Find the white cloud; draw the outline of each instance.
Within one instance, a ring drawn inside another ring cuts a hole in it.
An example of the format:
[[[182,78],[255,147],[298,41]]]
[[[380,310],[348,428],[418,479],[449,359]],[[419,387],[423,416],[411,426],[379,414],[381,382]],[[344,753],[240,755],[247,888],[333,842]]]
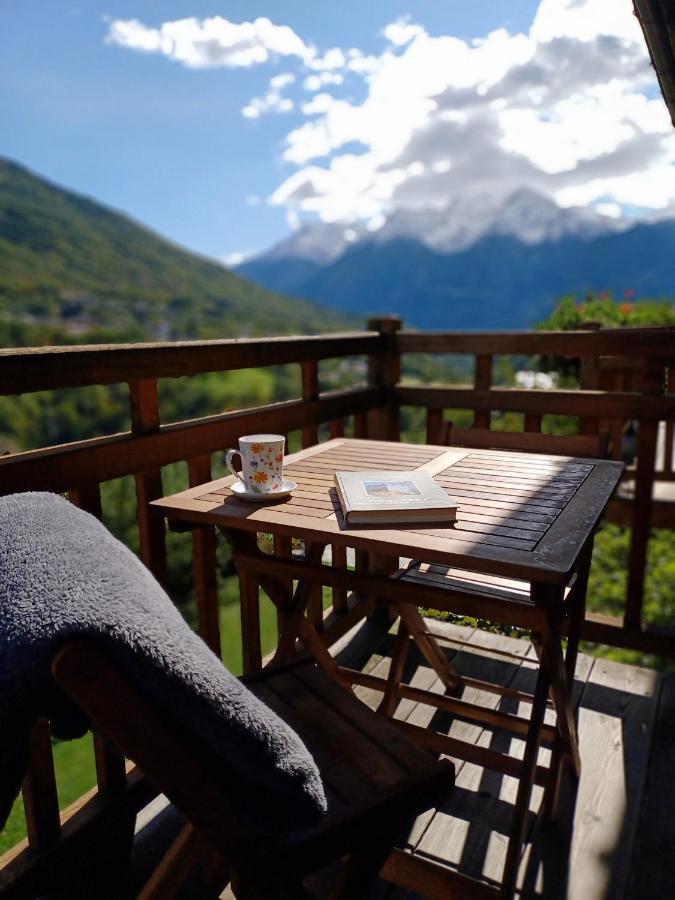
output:
[[[602,215],[612,218],[620,218],[622,215],[622,207],[618,202],[606,201],[604,202],[597,202],[593,205],[595,210]]]
[[[271,88],[279,91],[295,82],[296,76],[291,73],[282,73],[271,78],[269,84]]]
[[[541,0],[529,35],[538,42],[545,42],[557,37],[568,37],[582,41],[593,41],[599,34],[610,35],[636,42],[643,42],[642,33],[631,3],[617,0]]]
[[[303,82],[303,87],[309,91],[319,91],[323,85],[339,85],[343,83],[344,79],[343,75],[333,72],[322,72],[307,76]]]
[[[236,267],[255,255],[255,251],[251,250],[244,251],[234,251],[224,255],[222,258],[224,264],[229,267]]]
[[[302,105],[302,111],[304,115],[312,115],[326,113],[335,101],[332,96],[324,92],[313,95],[311,100]]]
[[[304,61],[314,58],[314,52],[289,26],[273,24],[268,18],[261,17],[251,22],[235,23],[221,16],[203,19],[189,18],[166,22],[156,28],[149,27],[135,19],[110,21],[106,42],[137,50],[160,53],[191,68],[230,67],[245,67],[266,62],[272,56],[296,57]]]
[[[346,56],[342,49],[338,48],[331,48],[321,56],[314,54],[309,55],[306,61],[309,67],[318,71],[327,71],[341,69],[346,65]]]
[[[410,24],[409,17],[398,19],[384,28],[383,33],[386,39],[395,46],[403,46],[413,40],[417,37],[426,35],[424,30],[421,26],[414,24]]]
[[[431,36],[421,25],[398,19],[383,30],[389,44],[378,57],[353,57],[354,61],[368,59],[361,74],[368,92],[361,103],[323,93],[300,108],[310,119],[288,132],[283,158],[297,169],[272,195],[270,200],[329,221],[369,221],[391,209],[445,205],[466,188],[481,187],[501,193],[524,184],[553,196],[562,205],[601,203],[663,206],[675,199],[675,140],[661,96],[654,91],[655,81],[642,35],[629,3],[612,0],[541,0],[529,33],[512,34],[501,28],[471,43],[450,35]],[[306,86],[317,91],[323,86],[317,80]],[[348,54],[344,72],[354,71]],[[364,148],[359,154],[352,151],[354,142]]]
[[[629,0],[541,0],[528,33],[511,33],[503,27],[471,42],[449,34],[432,35],[419,23],[400,18],[384,27],[382,52],[366,54],[360,48],[315,48],[290,28],[263,18],[237,24],[220,17],[169,21],[155,28],[133,19],[110,22],[107,41],[138,51],[161,54],[192,68],[249,66],[283,58],[287,72],[272,76],[266,93],[250,100],[241,113],[252,120],[268,113],[296,113],[283,144],[282,155],[290,173],[267,200],[285,207],[293,228],[305,213],[328,222],[375,224],[390,210],[443,206],[470,187],[498,194],[524,185],[552,195],[562,205],[592,204],[612,216],[620,203],[660,208],[675,200],[675,137],[656,85],[644,41]],[[361,100],[352,100],[354,81],[366,91]],[[299,87],[315,95],[305,102],[297,96]]]
[[[286,113],[293,111],[295,105],[292,99],[282,96],[283,88],[295,82],[295,76],[289,73],[284,73],[271,78],[267,92],[261,97],[253,97],[242,110],[242,115],[246,118],[256,119],[267,112]]]
[[[242,108],[242,115],[246,118],[258,118],[262,115],[268,112],[285,113],[291,112],[294,108],[294,102],[289,98],[284,98],[278,92],[270,91],[261,97],[255,97],[251,99],[247,105]]]

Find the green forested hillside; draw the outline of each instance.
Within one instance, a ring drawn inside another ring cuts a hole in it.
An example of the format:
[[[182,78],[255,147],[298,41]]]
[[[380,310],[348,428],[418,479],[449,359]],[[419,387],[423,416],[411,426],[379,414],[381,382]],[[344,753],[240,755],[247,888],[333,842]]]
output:
[[[11,161],[0,159],[0,346],[39,343],[60,343],[88,339],[183,339],[321,331],[343,327],[347,318],[309,303],[270,292],[238,276],[219,265],[181,249],[123,215],[106,208],[93,201],[53,185]]]

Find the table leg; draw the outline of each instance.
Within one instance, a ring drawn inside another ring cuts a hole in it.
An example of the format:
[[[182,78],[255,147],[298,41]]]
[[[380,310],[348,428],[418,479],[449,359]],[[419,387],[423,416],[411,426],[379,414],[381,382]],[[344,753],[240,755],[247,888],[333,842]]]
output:
[[[509,898],[514,895],[522,847],[526,832],[527,818],[547,704],[547,697],[550,690],[556,714],[557,739],[551,766],[548,792],[557,792],[558,764],[557,753],[563,754],[570,762],[573,771],[578,778],[580,771],[579,749],[571,699],[571,683],[564,663],[575,663],[575,650],[567,661],[562,654],[563,589],[554,586],[534,583],[532,587],[532,600],[546,612],[542,628],[531,636],[539,659],[539,668],[518,789],[502,884],[502,897]],[[585,596],[585,585],[581,584],[580,597]],[[578,643],[578,635],[573,639]]]
[[[278,612],[279,632],[277,648],[269,665],[283,664],[296,654],[296,643],[299,638],[307,649],[330,676],[342,684],[351,688],[321,640],[314,624],[305,616],[308,605],[316,594],[316,583],[299,578],[295,592],[291,592],[288,579],[267,574],[259,574],[249,571],[240,562],[237,567],[240,581],[240,592],[242,608],[242,637],[244,645],[244,675],[261,669],[259,610],[258,591],[260,585],[268,593]],[[256,539],[251,535],[240,532],[223,530],[235,551],[244,554],[259,554]],[[326,544],[312,543],[307,552],[307,562],[314,565],[320,563]]]
[[[285,535],[275,534],[273,538],[273,550],[275,557],[282,559],[293,559],[293,554],[292,549],[293,545],[291,536]],[[289,595],[293,590],[293,579],[284,579],[283,582],[285,590]],[[277,625],[278,637],[281,632],[282,624],[278,617]]]
[[[392,659],[387,679],[387,683],[383,697],[378,708],[379,712],[389,717],[393,716],[400,700],[399,688],[410,648],[411,640],[410,634],[402,618],[399,623],[398,631],[392,654]]]
[[[504,899],[513,897],[515,891],[522,847],[525,836],[531,795],[535,774],[543,724],[546,710],[550,681],[546,665],[542,664],[539,669],[526,741],[522,769],[519,781],[514,813],[502,881],[501,895]]]
[[[388,578],[399,569],[399,557],[375,552],[369,552],[366,567],[361,569],[372,575],[377,575]],[[383,626],[390,626],[395,621],[397,610],[387,603],[385,598],[374,597],[375,607],[368,617],[370,621]],[[362,568],[364,564],[363,558],[361,564]]]
[[[592,558],[593,538],[591,537],[588,545],[581,557],[577,574],[577,578],[568,601],[569,606],[568,623],[568,641],[564,661],[564,667],[570,704],[572,700],[578,650],[585,614],[587,588]],[[550,780],[545,791],[543,813],[546,821],[553,821],[558,815],[561,785],[564,771],[565,753],[564,741],[558,737],[553,748],[550,766]]]
[[[576,727],[571,699],[571,688],[565,667],[561,644],[559,616],[549,616],[549,627],[541,632],[542,654],[542,665],[548,669],[551,682],[550,691],[556,714],[558,732],[562,742],[563,752],[569,759],[577,779],[581,768]]]
[[[456,691],[461,685],[461,677],[453,667],[433,636],[429,634],[423,619],[416,607],[406,603],[399,603],[398,610],[401,620],[405,625],[424,657],[441,679],[447,690]]]
[[[454,691],[461,685],[461,678],[455,670],[433,636],[429,634],[423,619],[415,605],[399,603],[386,605],[387,618],[390,612],[395,612],[424,657],[441,679],[447,690]],[[379,554],[371,554],[370,567],[371,573],[389,576],[399,568],[399,558]],[[401,642],[395,646],[392,657],[391,669],[403,671],[405,660],[400,658],[400,654],[407,651],[406,643]]]

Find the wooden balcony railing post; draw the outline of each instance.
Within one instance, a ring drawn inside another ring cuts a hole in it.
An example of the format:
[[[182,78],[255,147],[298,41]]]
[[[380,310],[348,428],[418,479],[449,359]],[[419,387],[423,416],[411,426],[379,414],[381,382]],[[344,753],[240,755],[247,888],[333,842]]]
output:
[[[320,391],[319,387],[318,360],[306,360],[301,363],[302,383],[302,394],[303,400],[308,401],[318,400]],[[302,443],[304,448],[316,445],[319,441],[317,424],[310,424],[302,428]]]
[[[492,367],[493,359],[491,354],[477,354],[475,358],[475,366],[474,385],[476,390],[490,390],[492,383]],[[490,410],[474,410],[474,428],[490,428]]]
[[[627,595],[624,622],[625,627],[640,630],[643,605],[650,528],[653,503],[653,495],[657,445],[659,428],[659,420],[641,420],[639,427],[637,465],[635,477],[635,493],[633,502]],[[642,393],[646,395],[658,395],[664,392],[665,368],[658,360],[646,360],[642,385]]]
[[[140,557],[161,584],[166,584],[167,576],[165,533],[164,519],[152,514],[149,506],[150,502],[163,496],[161,469],[151,469],[135,473]],[[147,435],[159,432],[160,422],[157,380],[153,378],[141,378],[129,382],[132,434],[137,435]]]
[[[73,488],[68,492],[68,498],[74,505],[90,513],[100,520],[102,519],[102,505],[101,500],[100,485],[91,483]]]
[[[30,743],[30,752],[28,770],[23,786],[23,796],[26,819],[28,842],[31,849],[37,851],[43,850],[55,843],[61,835],[61,824],[49,725],[46,720],[39,720],[32,729]]]
[[[426,442],[429,444],[438,444],[441,442],[443,422],[443,410],[431,407],[427,407],[426,412]]]
[[[600,379],[599,370],[599,359],[598,354],[587,353],[580,356],[580,386],[582,390],[598,390]],[[592,435],[597,434],[598,428],[598,417],[582,417],[579,421],[579,434],[584,435]],[[582,329],[588,331],[599,331],[601,326],[596,322],[589,322],[582,325]]]
[[[334,419],[329,422],[330,436],[331,439],[343,437],[344,435],[344,420],[340,419]]]
[[[94,750],[98,789],[100,793],[108,795],[123,792],[126,787],[126,777],[125,758],[101,735],[94,731]],[[100,485],[91,483],[71,489],[68,493],[70,501],[75,505],[102,520],[102,507]]]
[[[369,436],[368,421],[368,415],[364,412],[354,413],[353,420],[353,436],[356,438],[365,438]]]
[[[396,335],[403,325],[402,320],[396,316],[369,318],[367,324],[368,330],[379,332],[385,342],[382,352],[370,355],[368,359],[368,377],[370,385],[387,389],[389,396],[387,404],[384,408],[372,410],[368,413],[367,424],[367,435],[371,438],[395,441],[400,441],[399,407],[393,396],[393,389],[400,379],[400,353],[397,346]]]
[[[221,653],[218,596],[216,542],[215,529],[210,526],[199,526],[192,531],[194,585],[197,608],[199,634],[218,657]],[[190,487],[211,481],[211,458],[206,454],[187,461]]]
[[[318,366],[318,360],[309,360],[301,362],[303,401],[310,401],[318,400],[320,392]],[[322,590],[321,585],[313,585],[310,590],[310,596],[307,606],[308,615],[315,626],[321,628],[323,611],[322,602]],[[302,428],[302,439],[303,449],[319,443],[319,437],[318,424],[314,423]],[[308,553],[310,545],[306,543],[306,549]]]

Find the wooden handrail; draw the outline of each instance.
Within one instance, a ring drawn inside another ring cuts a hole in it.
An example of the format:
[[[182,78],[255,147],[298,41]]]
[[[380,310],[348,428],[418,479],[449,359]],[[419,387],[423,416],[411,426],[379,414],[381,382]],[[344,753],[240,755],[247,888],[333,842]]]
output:
[[[59,388],[122,383],[135,379],[176,377],[215,371],[225,371],[366,354],[375,354],[385,347],[386,341],[378,332],[352,332],[343,334],[160,343],[62,346],[0,350],[0,394],[13,394]]]
[[[675,417],[675,395],[647,396],[641,393],[625,392],[569,390],[525,390],[517,388],[492,388],[488,390],[477,390],[471,387],[434,386],[428,387],[399,385],[395,388],[395,395],[400,405],[420,406],[442,409],[462,408],[476,410],[549,413],[576,416],[601,416],[611,418],[658,420]]]
[[[402,331],[397,334],[397,346],[400,353],[410,352],[466,354],[484,354],[555,355],[576,358],[586,354],[609,356],[622,354],[656,356],[672,359],[675,355],[675,327],[655,327],[567,331],[476,331],[422,332]]]

